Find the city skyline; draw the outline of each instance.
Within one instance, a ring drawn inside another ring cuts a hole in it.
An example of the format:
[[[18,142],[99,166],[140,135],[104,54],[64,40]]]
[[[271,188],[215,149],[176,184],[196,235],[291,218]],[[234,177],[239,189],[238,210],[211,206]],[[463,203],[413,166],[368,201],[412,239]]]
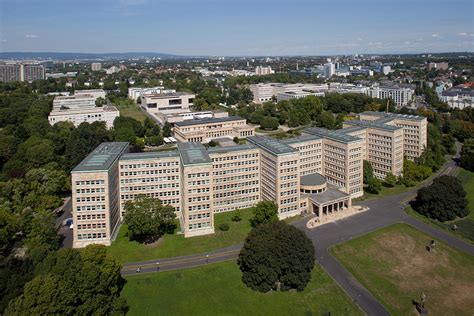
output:
[[[214,0],[195,2],[187,0],[169,1],[131,0],[72,1],[64,2],[55,0],[44,2],[33,0],[0,0],[0,52],[31,51],[95,53],[114,52],[155,52],[179,55],[223,56],[320,55],[363,53],[369,54],[474,51],[474,23],[472,17],[474,3],[465,0],[449,1],[442,0],[431,2],[429,6],[423,1],[360,1],[355,7],[350,1],[319,1],[315,3],[303,0],[290,2],[262,0],[256,1],[226,1],[225,6]]]

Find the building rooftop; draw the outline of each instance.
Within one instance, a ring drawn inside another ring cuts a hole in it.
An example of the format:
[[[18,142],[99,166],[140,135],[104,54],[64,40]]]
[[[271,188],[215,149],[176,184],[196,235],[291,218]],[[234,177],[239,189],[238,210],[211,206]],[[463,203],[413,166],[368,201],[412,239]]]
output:
[[[403,129],[403,127],[393,126],[395,125],[389,125],[382,122],[377,121],[379,120],[373,121],[368,121],[352,120],[351,120],[343,122],[346,124],[353,125],[361,127],[373,128],[376,129],[383,130],[391,132],[398,130]],[[343,131],[345,130],[347,129],[343,129]]]
[[[214,118],[215,117],[209,118],[197,119],[189,120],[181,122],[176,122],[175,125],[179,127],[186,126],[200,125],[207,124],[236,121],[245,120],[245,119],[238,116],[228,116],[230,117]]]
[[[313,173],[315,174],[310,174],[302,176],[300,179],[300,185],[303,186],[319,186],[324,184],[327,182],[325,177],[318,173]]]
[[[320,193],[304,194],[302,194],[302,197],[309,197],[310,200],[316,204],[320,206],[320,205],[332,202],[335,202],[340,199],[348,198],[349,194],[345,193],[334,187],[329,187],[328,185],[328,188],[324,191]]]
[[[302,135],[296,137],[288,138],[280,140],[283,143],[287,144],[302,143],[308,141],[316,140],[321,139],[321,137],[317,135]]]
[[[236,144],[231,146],[217,147],[211,147],[207,149],[208,154],[221,153],[250,150],[258,148],[256,145],[252,144],[238,145]]]
[[[263,136],[249,136],[251,137],[247,137],[247,141],[256,145],[266,150],[275,155],[282,155],[297,152],[297,150],[282,142],[278,140],[269,137]]]
[[[198,143],[189,142],[183,143],[181,142],[177,144],[179,154],[181,158],[183,165],[210,164],[211,160],[205,148],[202,144]]]
[[[421,121],[427,118],[422,116],[403,114],[390,113],[382,112],[370,111],[366,111],[359,114],[361,115],[365,115],[376,116],[382,118],[396,118],[412,120],[416,120]]]
[[[346,134],[343,130],[344,129],[334,130],[329,130],[324,128],[312,127],[311,128],[307,128],[303,130],[305,133],[322,137],[334,140],[339,142],[348,143],[359,141],[361,140],[360,138]]]
[[[143,96],[147,98],[160,99],[164,99],[180,97],[185,96],[193,96],[196,94],[184,92],[174,92],[172,93],[154,93],[144,94]]]
[[[74,172],[79,172],[102,171],[108,171],[113,164],[122,154],[128,150],[128,142],[104,142],[97,147],[83,160],[71,171]]]
[[[179,157],[179,153],[176,149],[174,150],[167,151],[153,152],[149,152],[131,153],[127,153],[123,154],[120,158],[121,162],[123,160],[139,160],[152,159],[156,159],[174,157]]]

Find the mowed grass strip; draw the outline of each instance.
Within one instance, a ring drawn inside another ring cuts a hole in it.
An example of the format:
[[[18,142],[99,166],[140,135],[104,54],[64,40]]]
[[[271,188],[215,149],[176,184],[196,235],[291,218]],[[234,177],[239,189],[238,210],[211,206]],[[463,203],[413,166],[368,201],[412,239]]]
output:
[[[147,245],[139,243],[135,241],[130,241],[127,235],[128,229],[126,225],[122,225],[116,239],[108,249],[109,253],[111,254],[121,263],[141,261],[162,258],[166,258],[206,252],[233,245],[243,243],[251,228],[249,220],[253,215],[253,208],[240,210],[242,216],[242,220],[238,222],[234,222],[230,219],[237,213],[235,211],[215,214],[214,218],[215,222],[215,234],[190,238],[186,238],[181,234],[165,235],[156,243]],[[230,227],[228,231],[220,231],[219,226],[226,222]]]
[[[347,315],[363,315],[358,308],[319,266],[315,266],[312,274],[312,278],[306,289],[302,292],[291,291],[287,292],[272,292],[263,294],[247,288],[241,281],[241,273],[235,261],[231,261],[197,268],[127,277],[127,282],[121,294],[130,306],[129,315],[294,315]]]
[[[434,238],[417,230],[406,224],[395,224],[390,226],[338,245],[331,248],[331,253],[394,315],[416,315],[413,300],[419,301],[421,292],[426,294],[426,305],[431,315],[473,315],[474,309],[474,257],[459,251],[437,240],[434,251],[427,251],[426,247]]]

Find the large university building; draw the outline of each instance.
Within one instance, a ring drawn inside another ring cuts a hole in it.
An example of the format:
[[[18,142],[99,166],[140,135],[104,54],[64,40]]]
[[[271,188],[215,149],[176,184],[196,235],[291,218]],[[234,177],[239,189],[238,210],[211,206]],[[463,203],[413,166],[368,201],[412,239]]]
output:
[[[302,136],[281,140],[260,136],[249,136],[245,145],[206,148],[199,142],[179,142],[176,150],[161,152],[127,153],[128,144],[124,143],[102,143],[71,172],[74,222],[74,247],[83,247],[92,243],[110,245],[126,212],[125,203],[140,194],[160,199],[163,203],[173,206],[180,221],[181,231],[186,238],[214,233],[214,214],[255,206],[259,201],[266,200],[274,201],[277,205],[280,219],[302,214],[312,214],[321,219],[336,214],[338,218],[353,214],[351,199],[363,195],[363,159],[369,160],[374,167],[374,174],[383,179],[388,172],[401,175],[404,156],[415,155],[414,144],[423,149],[426,143],[426,118],[371,112],[364,112],[360,116],[363,120],[346,122],[343,129],[333,131],[321,128],[306,128]]]

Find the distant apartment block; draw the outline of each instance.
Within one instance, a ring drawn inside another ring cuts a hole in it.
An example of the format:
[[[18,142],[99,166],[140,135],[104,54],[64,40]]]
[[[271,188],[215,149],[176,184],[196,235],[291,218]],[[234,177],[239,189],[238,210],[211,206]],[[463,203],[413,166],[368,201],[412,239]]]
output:
[[[261,66],[257,66],[255,69],[255,75],[260,76],[266,75],[273,74],[275,73],[270,66],[265,67]]]
[[[410,85],[380,85],[376,84],[370,88],[367,92],[368,95],[374,98],[385,99],[392,99],[397,107],[407,106],[409,102],[413,100],[415,93],[414,87]]]
[[[94,71],[98,71],[102,70],[102,64],[97,62],[96,63],[92,63],[91,66],[91,70]]]
[[[220,138],[235,138],[233,137],[244,138],[254,135],[254,129],[250,126],[248,126],[245,119],[237,116],[232,116],[228,117],[216,117],[182,121],[174,123],[174,136],[178,141],[185,142],[193,142],[206,143],[213,139]]]
[[[23,81],[31,82],[35,80],[45,79],[45,70],[43,65],[35,64],[0,64],[0,82]]]
[[[474,101],[474,89],[470,85],[463,86],[465,85],[459,85],[452,88],[448,90],[442,91],[440,97],[441,101],[446,102],[450,108],[463,109],[469,107],[473,107]]]
[[[440,70],[448,70],[449,66],[450,65],[446,62],[434,63],[436,62],[431,62],[426,65],[427,70],[435,70],[433,69]]]

